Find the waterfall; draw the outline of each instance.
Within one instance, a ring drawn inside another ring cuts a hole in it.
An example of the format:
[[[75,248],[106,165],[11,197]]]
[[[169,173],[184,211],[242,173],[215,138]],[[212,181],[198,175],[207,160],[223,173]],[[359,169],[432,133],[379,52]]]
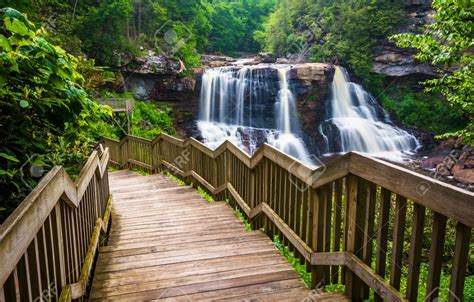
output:
[[[289,88],[288,83],[287,76],[289,68],[287,67],[278,67],[278,73],[280,85],[280,90],[278,94],[277,110],[279,118],[277,122],[280,133],[277,137],[271,137],[269,143],[276,147],[278,149],[297,158],[303,162],[311,164],[308,152],[307,152],[303,142],[300,138],[293,134],[297,132],[299,123],[297,117],[291,115],[296,115],[295,97]]]
[[[203,76],[200,100],[200,119],[197,124],[205,144],[214,149],[225,140],[229,140],[247,152],[253,154],[257,147],[265,142],[290,155],[305,162],[309,162],[309,157],[303,142],[298,136],[299,125],[295,104],[295,99],[289,87],[288,80],[288,74],[289,66],[281,65],[260,65],[256,66],[232,66],[215,68],[206,70]]]
[[[407,132],[393,125],[385,111],[378,105],[374,98],[359,85],[351,82],[346,71],[340,67],[336,67],[334,78],[332,85],[332,95],[329,118],[325,122],[320,125],[319,129],[325,140],[326,146],[325,153],[332,153],[356,151],[367,153],[373,156],[387,158],[392,160],[399,161],[409,155],[418,149],[420,145],[416,138]]]

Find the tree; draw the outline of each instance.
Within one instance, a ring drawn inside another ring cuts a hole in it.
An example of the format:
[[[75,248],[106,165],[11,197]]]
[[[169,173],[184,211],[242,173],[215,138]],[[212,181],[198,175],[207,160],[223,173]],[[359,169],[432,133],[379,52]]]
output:
[[[132,10],[131,4],[129,0],[101,0],[97,7],[90,6],[85,16],[81,18],[80,23],[76,30],[77,35],[80,37],[88,54],[95,59],[98,64],[102,65],[115,66],[119,60],[119,54],[129,50],[125,34],[126,26]]]
[[[15,202],[21,200],[28,191],[28,186],[33,187],[37,180],[26,170],[22,163],[35,164],[46,169],[56,164],[71,163],[79,163],[88,155],[91,138],[86,134],[90,125],[108,113],[89,98],[81,86],[83,78],[76,70],[78,60],[59,47],[51,44],[45,38],[46,32],[42,29],[37,29],[22,13],[10,8],[2,8],[0,14],[0,161],[0,222],[5,215],[5,209],[10,210],[16,206]]]
[[[446,134],[446,136],[463,136],[466,143],[474,145],[474,99],[473,95],[474,87],[474,55],[473,51],[474,43],[474,7],[469,0],[434,0],[432,6],[436,10],[433,23],[427,25],[425,31],[419,34],[400,34],[393,36],[399,47],[412,47],[418,50],[415,58],[432,64],[438,68],[440,77],[425,82],[427,92],[440,92],[451,105],[462,110],[471,120],[467,127],[457,132]]]
[[[258,31],[257,36],[265,49],[281,56],[298,55],[302,53],[312,61],[323,61],[341,64],[349,68],[354,74],[363,79],[369,84],[372,77],[372,54],[379,41],[385,39],[392,30],[402,22],[404,15],[403,7],[400,1],[380,0],[343,0],[339,1],[331,0],[317,0],[313,1],[303,0],[281,0],[276,11],[271,14],[265,25],[264,33]]]

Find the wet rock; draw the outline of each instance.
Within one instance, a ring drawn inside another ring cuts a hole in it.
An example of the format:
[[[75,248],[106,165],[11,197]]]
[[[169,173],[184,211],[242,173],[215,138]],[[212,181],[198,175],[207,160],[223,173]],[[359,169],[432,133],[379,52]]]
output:
[[[456,171],[453,175],[454,179],[460,182],[467,184],[474,184],[474,169],[461,169],[463,170]]]
[[[227,56],[213,55],[201,55],[201,64],[205,67],[211,68],[227,66],[236,61],[236,59]]]
[[[276,60],[275,56],[271,53],[265,52],[260,52],[256,58],[256,61],[258,61],[261,63],[275,63],[276,61]]]
[[[296,64],[292,66],[289,72],[289,79],[292,80],[309,81],[313,82],[315,81],[319,82],[322,81],[326,81],[329,77],[332,81],[333,74],[334,76],[335,69],[334,65],[330,64],[320,63],[305,63],[301,64]]]
[[[439,155],[441,156],[437,156],[430,158],[429,158],[421,162],[420,166],[424,169],[435,169],[438,165],[442,163],[445,156],[443,156]]]
[[[275,62],[277,64],[289,64],[290,62],[291,61],[286,58],[277,58]]]
[[[433,156],[423,161],[420,165],[421,168],[428,169],[433,169],[433,166],[436,165],[436,171],[433,177],[442,179],[455,181],[455,184],[461,187],[466,188],[469,190],[474,189],[474,148],[471,146],[462,144],[462,139],[449,139],[442,142],[439,147],[435,151],[440,155]],[[450,150],[448,154],[445,156],[446,150]]]
[[[167,57],[162,55],[157,55],[153,52],[149,51],[147,55],[136,59],[132,61],[128,64],[122,67],[122,70],[126,73],[140,74],[144,75],[159,76],[165,76],[176,75],[184,71],[185,67],[182,61],[178,59],[172,58]]]

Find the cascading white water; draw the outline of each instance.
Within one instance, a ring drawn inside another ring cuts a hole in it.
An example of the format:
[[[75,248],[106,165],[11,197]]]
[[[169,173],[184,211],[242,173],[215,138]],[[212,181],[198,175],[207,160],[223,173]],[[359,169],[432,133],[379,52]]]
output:
[[[311,163],[308,153],[301,139],[293,134],[298,129],[292,129],[299,123],[291,123],[291,117],[296,114],[295,99],[293,94],[289,88],[288,83],[287,76],[289,68],[287,67],[279,67],[278,72],[280,83],[280,90],[278,94],[277,110],[279,118],[278,122],[278,129],[280,132],[278,136],[269,140],[269,143],[285,153],[289,154],[302,161],[302,162]]]
[[[201,107],[201,116],[197,124],[205,143],[214,149],[225,140],[229,140],[251,154],[255,151],[258,143],[264,141],[286,153],[305,162],[310,160],[303,141],[295,135],[299,130],[294,97],[288,86],[287,74],[290,67],[277,65],[264,66],[234,66],[209,69],[203,74],[200,103]],[[278,73],[279,90],[277,96],[271,94],[272,88],[268,86],[270,81],[265,73],[275,68]],[[274,112],[268,112],[269,108],[265,107],[264,103],[269,100],[275,103]],[[271,115],[270,119],[261,117]]]
[[[350,82],[347,72],[342,67],[336,67],[332,88],[331,113],[329,119],[320,126],[320,132],[326,139],[326,153],[357,151],[370,154],[370,155],[389,159],[399,161],[415,151],[421,146],[415,137],[407,132],[393,125],[389,119],[387,114],[378,106],[372,96],[367,92],[360,85]]]

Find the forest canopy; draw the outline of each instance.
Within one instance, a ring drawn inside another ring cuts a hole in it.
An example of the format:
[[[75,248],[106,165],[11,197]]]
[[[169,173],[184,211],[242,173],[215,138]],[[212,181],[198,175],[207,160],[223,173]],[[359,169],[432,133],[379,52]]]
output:
[[[28,18],[37,25],[43,25],[50,35],[51,42],[55,43],[76,56],[83,53],[96,60],[97,65],[117,66],[127,57],[140,55],[141,50],[159,48],[163,50],[163,43],[167,44],[165,35],[170,28],[178,35],[180,45],[173,54],[181,58],[188,68],[199,65],[199,54],[207,52],[234,54],[245,52],[254,53],[259,51],[260,46],[254,38],[254,32],[262,29],[263,22],[275,5],[276,0],[241,0],[237,1],[221,0],[104,0],[97,1],[17,0],[1,0],[0,7],[11,7],[27,14]]]

